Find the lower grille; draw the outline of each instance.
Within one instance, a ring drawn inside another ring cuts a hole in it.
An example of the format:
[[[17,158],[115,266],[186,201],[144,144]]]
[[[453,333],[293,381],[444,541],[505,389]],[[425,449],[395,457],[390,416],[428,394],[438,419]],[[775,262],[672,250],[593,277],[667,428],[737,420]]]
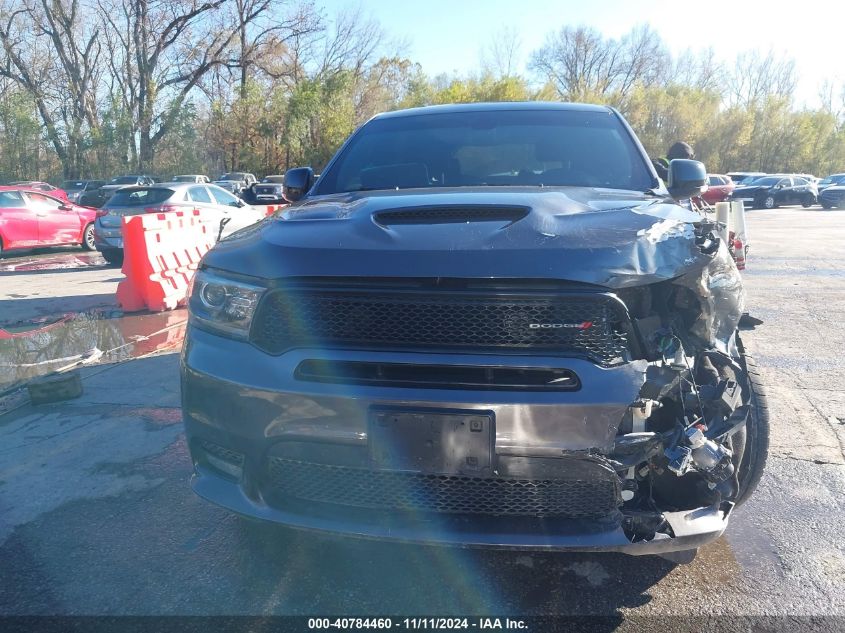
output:
[[[617,509],[619,502],[618,482],[598,477],[594,480],[478,478],[474,477],[382,471],[305,462],[285,458],[271,457],[269,463],[270,481],[276,492],[289,497],[309,501],[377,510],[400,510],[433,513],[466,514],[500,516],[555,516],[569,518],[596,518],[609,515]]]
[[[555,354],[584,356],[606,367],[629,360],[630,321],[623,304],[612,295],[600,293],[564,293],[555,295],[501,294],[493,296],[456,292],[400,292],[293,288],[272,291],[263,299],[256,315],[251,335],[253,342],[268,353],[278,354],[297,347],[352,347],[406,349],[456,349],[474,351],[544,351]]]
[[[200,447],[208,454],[223,460],[229,463],[239,466],[243,465],[244,458],[243,454],[205,440],[201,440],[199,443]]]

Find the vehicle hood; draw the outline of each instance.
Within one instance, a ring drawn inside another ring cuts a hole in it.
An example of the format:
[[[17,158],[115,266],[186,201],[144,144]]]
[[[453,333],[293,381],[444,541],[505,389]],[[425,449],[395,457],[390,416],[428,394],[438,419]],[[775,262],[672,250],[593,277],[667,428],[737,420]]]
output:
[[[312,197],[220,242],[204,259],[205,266],[243,275],[271,279],[295,277],[439,277],[553,279],[595,284],[613,288],[634,286],[672,278],[702,268],[712,259],[696,245],[696,231],[703,217],[668,200],[634,192],[585,188],[548,189],[483,187],[454,189],[361,192]],[[442,222],[443,213],[469,208],[472,213],[496,208],[517,210],[513,219]],[[422,217],[412,223],[392,223],[390,211]]]
[[[845,185],[827,185],[821,190],[823,191],[832,193],[845,191]]]

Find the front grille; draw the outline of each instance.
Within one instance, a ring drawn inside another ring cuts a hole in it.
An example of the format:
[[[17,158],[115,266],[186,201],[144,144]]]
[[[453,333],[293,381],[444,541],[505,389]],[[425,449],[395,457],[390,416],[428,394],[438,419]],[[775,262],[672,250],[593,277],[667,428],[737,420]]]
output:
[[[253,343],[267,352],[277,354],[296,347],[352,347],[406,349],[458,349],[472,351],[544,351],[552,354],[584,356],[606,367],[628,360],[630,322],[623,304],[612,295],[597,293],[577,293],[549,295],[479,295],[444,290],[438,293],[307,289],[274,290],[264,298],[257,312],[251,335]]]
[[[594,479],[520,479],[490,478],[383,471],[313,463],[271,456],[269,463],[270,483],[278,494],[301,500],[376,510],[502,516],[554,516],[570,518],[594,518],[606,516],[614,512],[620,503],[618,483],[608,477],[598,476]]]
[[[277,189],[272,186],[255,186],[255,194],[266,195],[277,195]]]

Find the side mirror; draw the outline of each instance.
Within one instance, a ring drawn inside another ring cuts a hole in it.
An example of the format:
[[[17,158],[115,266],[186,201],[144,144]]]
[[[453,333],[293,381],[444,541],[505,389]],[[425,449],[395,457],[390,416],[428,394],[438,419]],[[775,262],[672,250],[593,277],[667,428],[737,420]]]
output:
[[[707,176],[704,164],[698,161],[685,159],[675,159],[669,162],[669,171],[667,188],[671,196],[677,200],[686,199],[700,195],[706,188]]]
[[[283,196],[287,201],[292,203],[301,199],[308,191],[311,187],[314,181],[313,169],[309,167],[302,167],[288,170],[285,175],[283,189]]]
[[[69,204],[65,203],[61,203],[58,208],[61,210],[66,211],[72,210],[72,208]]]

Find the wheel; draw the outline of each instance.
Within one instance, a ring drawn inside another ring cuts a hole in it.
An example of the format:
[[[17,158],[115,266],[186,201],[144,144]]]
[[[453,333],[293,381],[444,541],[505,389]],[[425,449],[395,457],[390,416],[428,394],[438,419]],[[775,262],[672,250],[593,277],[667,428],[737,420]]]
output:
[[[94,227],[93,223],[89,223],[84,229],[83,234],[83,240],[81,245],[84,249],[88,251],[92,251],[96,249],[94,237]]]
[[[772,209],[776,207],[775,198],[771,195],[769,195],[764,198],[762,202],[762,206],[767,209]]]
[[[822,203],[822,207],[827,210],[828,210],[832,209],[832,205],[826,203]]]
[[[812,206],[817,203],[815,197],[811,194],[807,194],[802,201],[802,207],[807,208]]]
[[[744,448],[737,472],[739,487],[736,503],[741,505],[749,498],[756,488],[763,473],[769,451],[770,428],[768,402],[760,373],[753,358],[743,346],[738,336],[737,342],[740,353],[740,364],[743,369],[743,386],[748,388],[751,408],[746,428],[734,436],[738,442],[744,442]]]
[[[100,252],[101,254],[108,264],[116,266],[122,265],[124,257],[123,251],[117,250],[105,250]]]

